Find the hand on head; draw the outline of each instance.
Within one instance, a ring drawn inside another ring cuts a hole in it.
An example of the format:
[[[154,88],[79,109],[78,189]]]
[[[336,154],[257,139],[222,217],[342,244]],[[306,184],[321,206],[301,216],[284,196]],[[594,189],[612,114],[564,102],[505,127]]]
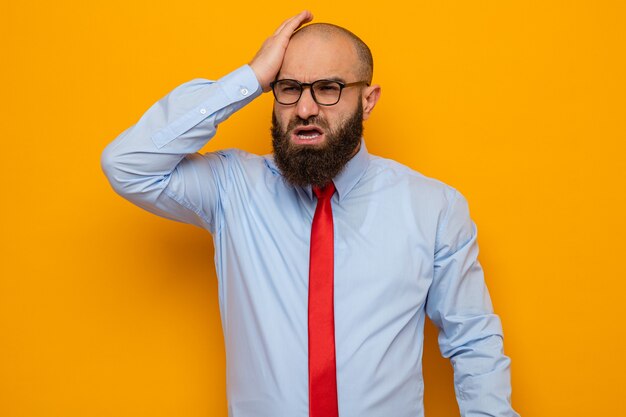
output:
[[[270,91],[270,84],[275,78],[281,67],[286,50],[292,35],[298,28],[312,20],[313,16],[311,12],[306,10],[284,21],[273,34],[263,44],[252,60],[249,65],[253,70],[264,92]]]

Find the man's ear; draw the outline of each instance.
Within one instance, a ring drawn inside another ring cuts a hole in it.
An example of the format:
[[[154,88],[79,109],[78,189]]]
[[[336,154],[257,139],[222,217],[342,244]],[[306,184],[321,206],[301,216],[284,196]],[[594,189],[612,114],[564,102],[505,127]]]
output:
[[[381,94],[381,87],[376,84],[365,88],[362,95],[363,115],[363,120],[368,120],[369,116],[379,99]]]

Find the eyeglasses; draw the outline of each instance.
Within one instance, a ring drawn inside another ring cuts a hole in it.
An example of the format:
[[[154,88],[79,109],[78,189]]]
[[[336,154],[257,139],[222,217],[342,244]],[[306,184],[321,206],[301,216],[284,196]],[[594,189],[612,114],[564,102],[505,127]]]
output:
[[[349,83],[344,83],[339,81],[322,79],[309,83],[302,83],[296,80],[288,79],[282,79],[270,83],[274,96],[277,102],[283,105],[292,105],[298,102],[305,87],[310,87],[313,100],[319,105],[326,106],[331,106],[337,104],[340,99],[342,90],[345,88],[360,85],[369,85],[368,81],[360,81]]]

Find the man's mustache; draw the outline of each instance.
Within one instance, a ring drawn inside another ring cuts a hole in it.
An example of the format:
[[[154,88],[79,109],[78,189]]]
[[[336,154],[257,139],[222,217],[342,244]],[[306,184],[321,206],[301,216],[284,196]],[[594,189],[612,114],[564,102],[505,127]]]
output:
[[[314,125],[323,129],[327,131],[328,125],[324,119],[317,116],[313,116],[307,119],[299,118],[301,117],[297,116],[288,124],[287,131],[292,130],[300,126],[305,126]]]

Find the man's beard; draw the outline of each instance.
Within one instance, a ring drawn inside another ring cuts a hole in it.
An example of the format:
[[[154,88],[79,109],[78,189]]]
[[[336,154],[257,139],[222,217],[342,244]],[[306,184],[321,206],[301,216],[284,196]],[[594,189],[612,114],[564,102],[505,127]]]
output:
[[[326,120],[320,117],[312,117],[306,120],[297,117],[289,122],[287,129],[283,128],[273,112],[271,132],[273,139],[274,158],[277,165],[286,180],[294,186],[323,186],[327,184],[340,173],[352,156],[360,143],[363,131],[363,111],[359,102],[356,111],[335,130],[331,130]],[[323,129],[325,136],[325,143],[319,145],[298,145],[291,142],[291,133],[297,126],[305,126],[312,124]]]

